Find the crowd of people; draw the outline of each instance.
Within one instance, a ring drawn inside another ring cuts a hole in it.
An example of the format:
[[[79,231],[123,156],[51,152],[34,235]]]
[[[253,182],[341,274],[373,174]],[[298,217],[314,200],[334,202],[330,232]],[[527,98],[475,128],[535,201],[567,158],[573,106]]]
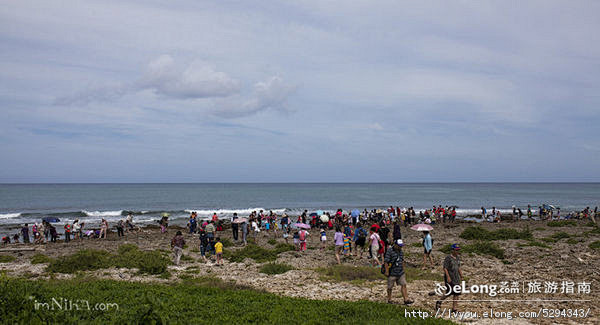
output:
[[[32,243],[36,244],[55,243],[62,236],[66,244],[73,240],[82,240],[85,238],[95,238],[106,239],[110,229],[108,221],[102,217],[100,224],[96,227],[85,229],[86,224],[76,219],[71,223],[67,222],[62,226],[63,232],[59,233],[56,226],[49,221],[45,220],[31,225],[25,223],[18,233],[11,236],[6,236],[2,237],[2,244],[18,243],[20,240],[24,243]],[[123,220],[119,220],[114,227],[119,237],[125,236],[125,232],[129,232],[139,230],[139,228],[134,225],[131,213]]]

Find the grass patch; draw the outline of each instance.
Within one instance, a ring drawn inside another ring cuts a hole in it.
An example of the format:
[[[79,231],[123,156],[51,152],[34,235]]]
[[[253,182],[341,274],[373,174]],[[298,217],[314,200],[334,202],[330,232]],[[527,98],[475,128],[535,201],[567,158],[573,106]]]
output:
[[[277,259],[278,254],[295,249],[294,245],[281,243],[276,245],[274,249],[268,249],[252,244],[250,244],[243,248],[233,251],[228,252],[224,254],[229,261],[234,262],[242,262],[245,258],[249,258],[254,260],[260,263],[273,261]]]
[[[413,242],[415,243],[411,243],[410,246],[415,247],[423,247],[423,244],[419,242]]]
[[[583,226],[588,227],[595,227],[597,226],[594,222],[590,221]]]
[[[591,243],[590,242],[589,247],[592,249],[596,250],[600,250],[600,241],[595,241]]]
[[[383,280],[387,278],[383,275],[382,275],[379,268],[364,266],[340,265],[334,265],[334,266],[323,268],[317,268],[316,271],[322,275],[323,280],[329,281],[340,282],[344,281],[349,282],[357,280],[370,281]]]
[[[566,238],[570,238],[571,237],[568,233],[564,232],[555,232],[551,237],[556,240],[558,241],[558,240]]]
[[[181,261],[190,261],[192,262],[196,260],[188,255],[182,255],[181,257]]]
[[[228,238],[221,238],[221,242],[223,245],[223,247],[233,247],[234,245],[234,243]]]
[[[36,253],[38,254],[33,255],[30,259],[31,264],[38,264],[49,263],[54,260],[46,255],[40,253]]]
[[[583,240],[574,238],[570,238],[565,242],[572,245],[573,245],[577,244],[583,242],[581,241]]]
[[[270,239],[266,242],[271,245],[276,245],[277,243],[278,242],[274,239]]]
[[[548,227],[558,227],[573,226],[577,226],[577,222],[573,220],[557,220],[555,221],[549,221],[547,224]]]
[[[481,241],[473,244],[462,245],[461,248],[462,253],[469,253],[481,255],[485,255],[495,257],[501,260],[505,258],[504,250],[495,244],[490,242],[485,241]],[[450,244],[447,244],[440,249],[443,253],[449,254],[452,250]]]
[[[13,256],[9,255],[0,255],[0,263],[7,263],[12,262],[17,259]]]
[[[451,324],[448,320],[430,318],[425,320],[405,318],[404,307],[369,301],[310,300],[303,298],[284,297],[268,293],[245,289],[237,289],[225,282],[207,278],[187,279],[177,283],[166,284],[131,282],[91,279],[55,280],[29,280],[0,277],[0,295],[3,299],[0,317],[3,323],[14,324],[64,323],[133,324],[207,323],[224,324],[234,323],[295,324],[301,322],[311,324],[364,324],[371,323],[394,324],[402,323],[413,324]],[[59,297],[72,301],[89,301],[90,306],[109,302],[113,305],[107,310],[83,310],[77,311],[65,309],[46,310],[42,308],[36,311],[35,302],[51,303],[53,297]],[[191,302],[202,302],[202,314],[195,308],[189,308]]]
[[[287,264],[283,263],[269,263],[262,265],[259,271],[261,273],[274,275],[275,274],[282,274],[290,270],[294,269],[293,267]]]
[[[557,239],[549,237],[542,237],[544,238],[540,238],[540,240],[548,243],[554,243],[558,241]]]
[[[78,271],[84,271],[95,270],[113,267],[124,268],[138,268],[141,273],[156,274],[160,274],[165,272],[170,261],[158,251],[141,251],[136,245],[130,244],[120,245],[117,254],[112,254],[104,250],[97,250],[87,249],[81,250],[71,255],[61,257],[50,262],[46,269],[48,272],[67,273],[74,273]]]
[[[487,241],[498,240],[519,239],[523,239],[528,240],[534,238],[531,232],[528,227],[525,230],[521,231],[511,228],[504,228],[492,231],[487,230],[480,226],[469,226],[460,234],[460,238],[471,240],[482,240]]]
[[[532,246],[544,248],[550,249],[551,247],[546,244],[543,243],[535,240],[531,240],[524,244],[519,243],[517,246],[520,247],[525,247]]]
[[[547,229],[543,227],[538,227],[533,230],[538,231],[544,231]]]
[[[443,277],[441,274],[437,273],[433,273],[428,270],[423,270],[419,268],[413,267],[407,267],[404,269],[405,271],[407,283],[416,280],[424,280],[439,281],[443,281]]]

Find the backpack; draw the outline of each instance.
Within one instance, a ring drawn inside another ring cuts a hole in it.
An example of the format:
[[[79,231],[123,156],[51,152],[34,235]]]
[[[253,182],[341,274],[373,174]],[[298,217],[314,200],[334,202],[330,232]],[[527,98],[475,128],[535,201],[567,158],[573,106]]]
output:
[[[304,231],[302,231],[299,233],[299,237],[300,241],[304,241],[306,237],[306,231],[302,230]]]

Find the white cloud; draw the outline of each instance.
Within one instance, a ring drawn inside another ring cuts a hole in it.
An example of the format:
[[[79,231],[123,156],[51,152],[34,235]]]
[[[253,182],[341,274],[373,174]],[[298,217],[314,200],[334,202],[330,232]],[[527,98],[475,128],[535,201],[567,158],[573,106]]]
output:
[[[290,95],[295,91],[296,87],[287,83],[280,76],[274,76],[265,81],[259,82],[254,85],[254,90],[249,99],[235,98],[226,99],[217,103],[213,113],[218,116],[230,118],[246,116],[267,110],[284,111],[288,111],[286,103]]]
[[[195,61],[181,69],[176,64],[173,58],[168,55],[163,55],[150,62],[144,75],[138,83],[140,89],[151,89],[157,94],[168,98],[183,99],[192,99],[218,97],[227,97],[240,91],[239,81],[228,76],[226,73],[217,71],[210,65],[205,62]]]
[[[197,99],[223,97],[232,96],[240,91],[239,81],[216,69],[208,63],[200,61],[194,61],[189,64],[180,67],[170,55],[162,55],[149,63],[140,79],[129,83],[122,83],[87,89],[68,96],[58,97],[54,103],[58,105],[84,105],[93,102],[114,101],[125,95],[137,93],[142,91],[149,90],[165,99]]]

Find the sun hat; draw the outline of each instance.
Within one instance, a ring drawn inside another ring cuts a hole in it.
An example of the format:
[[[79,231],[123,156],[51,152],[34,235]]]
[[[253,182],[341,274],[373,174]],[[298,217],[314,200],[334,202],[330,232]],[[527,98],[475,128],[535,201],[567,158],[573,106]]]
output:
[[[397,239],[395,242],[396,245],[400,246],[404,246],[403,241],[402,239]]]
[[[451,247],[453,250],[459,250],[461,249],[459,245],[457,244],[452,244]]]

